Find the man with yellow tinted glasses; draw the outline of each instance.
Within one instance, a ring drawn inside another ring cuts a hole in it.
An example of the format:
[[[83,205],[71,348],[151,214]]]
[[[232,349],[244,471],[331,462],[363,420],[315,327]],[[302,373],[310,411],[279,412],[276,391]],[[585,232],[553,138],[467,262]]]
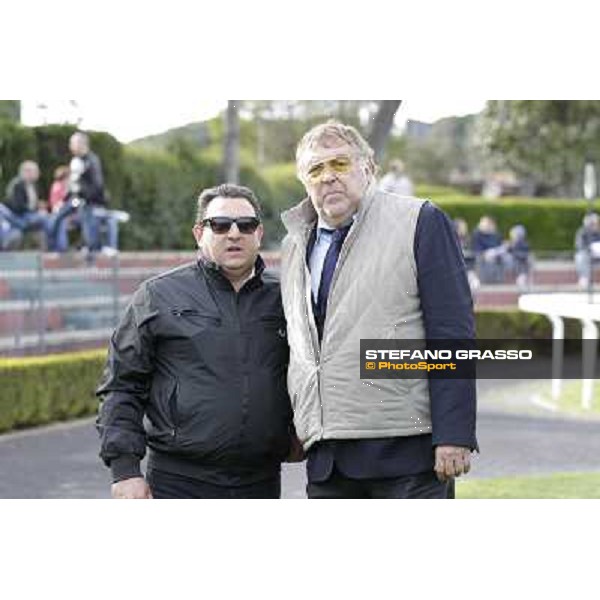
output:
[[[316,125],[302,138],[297,150],[297,173],[309,197],[282,215],[288,234],[283,242],[281,286],[290,347],[288,386],[294,410],[295,428],[307,454],[308,496],[314,498],[452,498],[453,479],[470,470],[470,452],[477,447],[475,431],[476,399],[474,380],[442,379],[379,379],[375,382],[360,379],[360,339],[474,339],[474,322],[471,296],[461,252],[450,219],[430,202],[377,191],[373,151],[355,128],[338,123]]]

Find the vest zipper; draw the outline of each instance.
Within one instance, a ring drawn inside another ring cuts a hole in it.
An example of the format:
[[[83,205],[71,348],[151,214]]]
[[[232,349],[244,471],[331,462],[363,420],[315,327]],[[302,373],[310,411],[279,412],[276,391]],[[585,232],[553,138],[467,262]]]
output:
[[[335,283],[337,280],[340,267],[349,250],[349,240],[356,236],[357,224],[355,222],[348,233],[340,251],[330,285],[328,302],[327,307],[328,314],[332,308],[331,300]],[[324,414],[322,388],[321,368],[325,338],[325,334],[327,321],[327,314],[323,322],[323,333],[319,350],[319,356],[317,364],[317,381],[321,412],[321,436],[324,432]]]
[[[305,305],[307,313],[306,324],[308,331],[310,343],[313,351],[314,360],[316,368],[316,385],[319,401],[321,417],[321,434],[324,428],[323,422],[324,420],[324,413],[321,392],[320,374],[321,350],[318,340],[318,335],[314,316],[312,308],[312,294],[311,275],[305,260],[303,261],[304,267],[304,272],[303,276]]]

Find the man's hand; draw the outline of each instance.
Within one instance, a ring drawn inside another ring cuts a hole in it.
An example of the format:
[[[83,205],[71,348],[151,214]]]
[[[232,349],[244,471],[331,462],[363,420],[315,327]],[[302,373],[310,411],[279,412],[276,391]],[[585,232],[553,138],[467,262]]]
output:
[[[152,499],[152,494],[149,486],[143,477],[135,477],[112,484],[111,489],[112,497],[115,499]]]
[[[447,481],[452,478],[468,473],[470,469],[470,448],[451,446],[437,446],[435,449],[435,465],[434,469],[439,480],[443,482]]]

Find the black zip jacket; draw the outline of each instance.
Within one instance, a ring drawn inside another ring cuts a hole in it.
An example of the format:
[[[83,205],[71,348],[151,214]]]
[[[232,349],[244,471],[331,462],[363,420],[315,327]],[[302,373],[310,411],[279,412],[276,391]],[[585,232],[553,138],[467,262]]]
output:
[[[77,195],[85,200],[88,204],[98,206],[107,206],[104,188],[104,178],[101,163],[99,157],[94,153],[90,151],[86,155],[82,157],[85,167],[79,182],[80,189]]]
[[[263,260],[258,256],[254,275],[237,293],[215,264],[203,260],[177,268],[147,281],[137,290],[111,340],[107,364],[97,394],[103,397],[97,422],[101,440],[100,458],[112,469],[114,481],[140,476],[140,462],[149,446],[149,467],[223,485],[240,485],[276,475],[290,447],[292,414],[286,387],[286,377],[289,352],[278,280],[265,272]]]

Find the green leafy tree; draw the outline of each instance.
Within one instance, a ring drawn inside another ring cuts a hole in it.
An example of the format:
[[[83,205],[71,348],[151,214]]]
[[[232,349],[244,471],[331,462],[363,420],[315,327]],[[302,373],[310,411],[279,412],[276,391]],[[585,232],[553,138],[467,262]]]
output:
[[[575,197],[581,195],[581,182],[584,162],[588,158],[597,161],[600,157],[600,101],[537,100],[488,101],[480,123],[479,135],[482,147],[496,166],[507,166],[523,179],[531,182],[538,192]]]
[[[441,185],[447,185],[453,183],[453,175],[461,174],[470,180],[479,180],[484,169],[483,158],[477,145],[476,136],[476,125],[479,115],[469,115],[461,117],[450,117],[439,120],[432,124],[429,134],[422,138],[416,138],[405,135],[400,139],[404,142],[402,146],[393,138],[390,150],[390,156],[397,155],[404,159],[409,175],[418,182]],[[395,151],[399,146],[399,151]]]

